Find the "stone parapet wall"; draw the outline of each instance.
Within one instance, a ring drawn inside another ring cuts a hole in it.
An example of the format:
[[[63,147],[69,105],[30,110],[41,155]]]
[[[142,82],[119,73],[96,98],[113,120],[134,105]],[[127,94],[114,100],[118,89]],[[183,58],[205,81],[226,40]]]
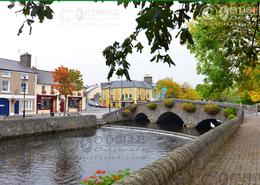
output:
[[[185,145],[178,148],[171,152],[166,156],[143,168],[137,171],[128,177],[121,181],[114,184],[116,185],[188,185],[193,182],[193,178],[199,175],[201,171],[207,164],[209,159],[213,157],[216,152],[225,144],[228,139],[233,136],[238,129],[243,120],[244,114],[243,110],[239,110],[238,115],[235,119],[227,121],[218,127],[202,135],[195,140],[190,142]]]
[[[98,123],[97,124],[97,120],[96,116],[92,115],[85,115],[83,116],[78,116],[62,117],[30,118],[26,118],[24,119],[20,118],[18,119],[0,120],[0,139],[14,137],[19,137],[28,135],[32,135],[45,134],[45,133],[62,131],[70,130],[81,129],[96,127]]]

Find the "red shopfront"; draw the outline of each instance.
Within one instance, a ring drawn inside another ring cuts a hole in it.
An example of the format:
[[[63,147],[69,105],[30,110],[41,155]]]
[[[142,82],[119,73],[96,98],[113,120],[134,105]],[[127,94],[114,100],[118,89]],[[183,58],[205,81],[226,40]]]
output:
[[[57,100],[57,96],[55,95],[37,95],[37,113],[42,113],[57,112],[57,108],[56,104]]]
[[[81,111],[82,109],[82,97],[68,97],[68,112]]]

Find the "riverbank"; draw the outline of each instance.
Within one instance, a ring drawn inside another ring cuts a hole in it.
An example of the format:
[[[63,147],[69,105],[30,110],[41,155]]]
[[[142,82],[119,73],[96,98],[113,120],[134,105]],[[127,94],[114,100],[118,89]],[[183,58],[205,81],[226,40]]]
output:
[[[57,132],[64,131],[81,129],[97,127],[98,124],[97,117],[93,115],[85,115],[83,116],[77,116],[55,117],[36,117],[22,118],[12,119],[0,120],[0,139],[3,139],[16,137],[20,137],[36,135],[45,134],[52,132]]]

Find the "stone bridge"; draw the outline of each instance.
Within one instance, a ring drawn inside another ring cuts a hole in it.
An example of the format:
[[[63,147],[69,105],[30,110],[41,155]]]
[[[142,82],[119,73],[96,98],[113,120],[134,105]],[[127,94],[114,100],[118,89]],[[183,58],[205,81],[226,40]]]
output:
[[[210,115],[204,111],[204,106],[210,102],[202,101],[198,101],[184,100],[174,99],[174,106],[171,108],[167,108],[162,101],[152,102],[157,104],[157,107],[154,111],[146,107],[148,103],[138,104],[136,110],[130,113],[130,115],[126,116],[123,115],[122,112],[125,109],[129,109],[129,107],[122,108],[110,113],[104,114],[102,118],[105,121],[109,123],[138,119],[141,118],[147,118],[150,122],[154,123],[155,122],[159,122],[165,120],[174,120],[174,122],[180,122],[185,125],[189,127],[195,127],[203,121],[212,120],[225,121],[225,118],[223,114],[223,109],[226,107],[230,107],[230,104],[226,104],[214,102],[214,104],[219,105],[220,109],[219,113],[215,115]],[[196,112],[192,113],[189,113],[183,110],[183,103],[192,103],[196,105]]]

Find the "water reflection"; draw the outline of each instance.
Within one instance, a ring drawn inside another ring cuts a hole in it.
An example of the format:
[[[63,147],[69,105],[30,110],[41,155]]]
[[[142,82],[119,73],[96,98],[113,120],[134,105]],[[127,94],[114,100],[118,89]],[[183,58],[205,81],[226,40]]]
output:
[[[29,185],[33,184],[41,185],[79,184],[79,179],[86,175],[91,175],[98,169],[103,169],[110,172],[121,169],[129,168],[132,170],[136,170],[146,165],[151,163],[175,148],[183,145],[189,141],[181,138],[174,137],[131,130],[123,130],[103,128],[96,130],[86,130],[60,134],[56,134],[3,141],[0,141],[0,185],[21,184]]]

